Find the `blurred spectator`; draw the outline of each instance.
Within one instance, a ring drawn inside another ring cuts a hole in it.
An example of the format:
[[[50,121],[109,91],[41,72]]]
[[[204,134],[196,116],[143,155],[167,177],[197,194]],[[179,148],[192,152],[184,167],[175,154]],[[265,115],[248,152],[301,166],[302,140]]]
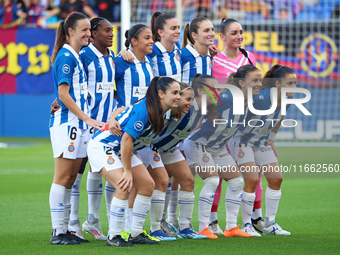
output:
[[[297,14],[300,12],[301,8],[300,4],[298,0],[266,0],[269,6],[270,17],[271,18],[269,19],[290,21],[295,20]]]
[[[340,5],[335,5],[337,6],[334,6],[331,16],[331,18],[336,19],[337,17],[337,20],[340,16]]]
[[[23,3],[25,7],[25,12],[27,13],[26,24],[38,26],[38,19],[42,17],[43,13],[46,9],[47,5],[47,2],[46,1],[36,0],[22,0]]]
[[[12,0],[1,0],[0,9],[0,24],[1,28],[13,27],[17,27],[20,24],[24,24],[25,19],[27,15],[26,14],[22,9],[22,4]]]
[[[46,16],[39,19],[39,24],[41,24],[45,23],[46,19],[58,15],[58,19],[64,19],[68,16],[67,15],[73,12],[80,12],[84,13],[91,18],[97,17],[92,8],[88,5],[87,4],[85,0],[60,0],[59,6],[51,10]]]
[[[112,23],[115,22],[120,22],[120,0],[98,0],[93,2],[91,6],[98,14],[98,16],[106,18],[106,19]]]

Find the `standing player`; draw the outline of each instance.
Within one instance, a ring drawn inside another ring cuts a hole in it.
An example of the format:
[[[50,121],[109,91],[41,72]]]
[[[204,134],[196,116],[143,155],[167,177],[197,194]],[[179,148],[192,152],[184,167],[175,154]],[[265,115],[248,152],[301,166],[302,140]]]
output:
[[[186,83],[190,83],[195,74],[199,73],[201,74],[212,75],[212,58],[209,52],[209,47],[213,45],[214,41],[215,34],[213,25],[209,19],[205,17],[200,16],[195,18],[189,23],[185,26],[184,31],[182,47],[182,81]],[[187,44],[188,39],[191,44]]]
[[[290,235],[290,232],[284,230],[275,222],[275,218],[281,196],[281,191],[280,189],[283,178],[278,164],[274,142],[274,138],[284,117],[281,114],[281,88],[288,87],[294,88],[296,85],[296,76],[293,70],[286,66],[274,65],[266,74],[263,81],[263,85],[264,89],[260,91],[259,96],[254,97],[254,108],[258,110],[267,110],[273,107],[277,106],[273,113],[266,115],[256,115],[249,112],[246,118],[246,123],[252,119],[252,126],[248,125],[240,128],[229,143],[229,147],[232,155],[239,167],[247,181],[242,193],[242,201],[241,199],[243,222],[243,226],[242,230],[246,232],[252,232],[251,218],[251,214],[255,197],[255,191],[257,183],[259,170],[262,170],[268,182],[268,185],[265,196],[266,204],[266,217],[264,222],[263,231],[263,235]],[[293,97],[292,93],[287,96]],[[277,90],[277,97],[275,91],[275,87]],[[255,122],[256,118],[259,121]]]
[[[115,106],[114,91],[115,66],[113,61],[114,57],[114,53],[108,48],[112,46],[113,35],[111,23],[103,18],[99,17],[91,20],[91,36],[94,42],[80,52],[80,59],[83,64],[85,72],[88,78],[88,87],[89,95],[87,99],[89,107],[89,115],[94,119],[107,123]],[[89,171],[87,181],[88,203],[88,215],[87,220],[83,223],[82,228],[97,240],[106,240],[106,236],[104,236],[99,222],[99,212],[102,195],[102,176],[98,173],[93,173]],[[72,187],[71,198],[71,210],[69,227],[70,231],[75,232],[78,236],[82,236],[80,225],[78,212],[79,208],[79,200],[82,176],[86,166],[87,158],[84,158],[76,179]],[[89,131],[89,139],[98,130],[91,128]]]
[[[250,64],[255,66],[256,64],[255,58],[253,54],[241,48],[243,41],[243,30],[241,25],[236,19],[227,19],[223,18],[220,25],[220,35],[221,39],[224,43],[224,50],[220,52],[214,57],[213,66],[213,71],[212,75],[222,84],[226,82],[231,73],[236,73],[241,66]],[[221,177],[220,180],[219,185],[216,190],[210,216],[210,230],[215,234],[224,234],[218,224],[217,214],[219,201],[221,196],[222,184],[223,179]],[[263,225],[261,210],[262,188],[260,180],[255,194],[257,194],[254,205],[255,212],[261,214],[256,219],[256,226],[261,230],[260,222]]]
[[[135,246],[132,244],[159,244],[159,242],[152,240],[148,236],[143,233],[143,226],[149,209],[152,193],[154,189],[154,183],[147,170],[136,155],[134,151],[144,147],[157,135],[161,132],[167,123],[164,119],[164,114],[170,109],[178,106],[180,88],[178,83],[174,79],[167,77],[155,77],[151,82],[144,98],[133,104],[117,118],[122,130],[123,136],[119,137],[110,133],[108,124],[94,135],[88,146],[88,155],[92,170],[95,172],[100,172],[107,181],[117,189],[114,197],[111,202],[109,236],[106,244],[110,246]],[[124,214],[128,201],[128,195],[132,187],[138,191],[134,204],[131,231],[128,241],[126,241],[121,237],[121,233],[124,229]]]
[[[56,94],[60,107],[57,111],[51,114],[50,125],[50,132],[51,140],[55,162],[55,172],[49,198],[53,230],[50,244],[76,244],[84,240],[71,234],[68,230],[71,190],[81,163],[86,156],[86,146],[88,134],[87,125],[96,128],[101,128],[105,123],[92,119],[87,114],[87,80],[84,68],[79,58],[79,52],[82,47],[87,46],[90,35],[90,23],[86,16],[78,12],[74,12],[61,22],[57,30],[56,41],[51,59],[53,66],[53,75]]]

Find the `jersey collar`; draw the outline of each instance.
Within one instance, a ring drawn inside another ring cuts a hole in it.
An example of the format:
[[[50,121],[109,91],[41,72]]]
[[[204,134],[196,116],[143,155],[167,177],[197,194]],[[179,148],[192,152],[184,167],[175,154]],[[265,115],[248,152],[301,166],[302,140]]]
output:
[[[79,59],[79,53],[78,55],[76,51],[75,53],[75,51],[70,45],[66,44],[64,44],[63,47],[64,48],[70,51],[76,58],[77,59]]]
[[[186,46],[186,47],[192,55],[196,58],[200,57],[201,55],[194,49],[193,45],[189,44]],[[210,52],[208,52],[207,56],[211,57]]]
[[[161,41],[160,43],[159,41],[155,43],[155,46],[163,53],[169,52],[165,49],[165,48],[161,43]],[[179,50],[179,47],[178,49],[177,44],[174,44],[174,51],[177,50]]]
[[[134,64],[143,63],[144,63],[144,62],[139,61],[130,49],[128,51],[133,55],[134,59]],[[149,58],[148,60],[147,56],[145,56],[145,62],[146,63],[149,63]]]
[[[101,52],[99,52],[97,48],[96,48],[91,42],[88,47],[93,51],[98,58],[99,59],[104,56]],[[109,54],[113,59],[113,56],[111,50],[109,50]]]

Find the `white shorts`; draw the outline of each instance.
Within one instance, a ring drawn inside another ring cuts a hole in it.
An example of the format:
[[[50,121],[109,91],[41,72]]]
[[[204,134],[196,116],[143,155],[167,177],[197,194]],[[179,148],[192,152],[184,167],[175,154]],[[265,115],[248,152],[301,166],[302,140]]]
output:
[[[160,152],[162,159],[164,165],[167,165],[176,163],[182,161],[186,160],[185,159],[183,155],[177,147],[176,147],[166,152]]]
[[[236,165],[236,163],[227,150],[225,146],[224,146],[218,150],[212,150],[205,146],[206,145],[199,144],[193,141],[185,140],[184,143],[184,150],[188,163],[191,168],[198,166],[205,167],[213,167],[217,169],[222,168],[220,169],[225,169],[228,167],[232,167]]]
[[[182,141],[178,143],[177,147],[180,151],[184,151],[184,141]]]
[[[143,149],[138,151],[138,154],[142,160],[143,163],[146,168],[150,165],[152,168],[153,169],[157,168],[164,167],[160,154],[156,151],[151,150],[150,146],[147,146],[147,147]]]
[[[55,126],[50,128],[50,136],[53,152],[54,158],[57,158],[63,155],[63,158],[72,159],[81,158],[85,158],[87,154],[86,155],[87,146],[89,138],[89,133],[88,129],[80,129],[77,127],[65,125],[61,125],[59,126]]]
[[[104,169],[104,166],[107,171],[123,168],[123,164],[122,164],[120,156],[113,150],[112,151],[112,147],[106,145],[100,142],[95,141],[91,139],[88,146],[87,150],[88,158],[91,168],[92,172],[100,172],[103,167]],[[134,167],[138,165],[142,165],[143,164],[140,158],[134,153],[133,152],[131,159],[131,167]]]
[[[241,165],[250,162],[255,162],[255,164],[259,166],[262,165],[266,165],[271,163],[278,162],[277,158],[271,146],[261,147],[257,147],[249,145],[239,144],[233,142],[229,142],[228,145],[229,148],[232,156],[235,160],[238,165]]]

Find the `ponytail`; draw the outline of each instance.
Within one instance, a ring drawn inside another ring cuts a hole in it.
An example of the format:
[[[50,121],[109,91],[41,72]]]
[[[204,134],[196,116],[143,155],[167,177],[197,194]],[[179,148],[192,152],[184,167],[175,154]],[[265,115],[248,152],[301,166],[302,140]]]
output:
[[[173,82],[177,82],[173,78],[167,77],[159,77],[155,76],[151,81],[147,90],[146,95],[146,105],[148,112],[148,119],[154,132],[154,133],[158,135],[163,130],[164,126],[164,120],[162,108],[158,92],[161,90],[165,93],[169,87]]]
[[[126,37],[125,45],[128,50],[130,46],[132,38],[138,39],[139,34],[141,33],[143,29],[147,27],[146,25],[142,24],[136,24],[130,29],[125,32],[125,39]]]
[[[187,23],[184,28],[183,35],[182,49],[186,47],[188,43],[188,39],[193,45],[194,41],[191,36],[189,30],[190,30],[189,28],[190,24],[188,23]]]
[[[262,83],[262,87],[265,88],[272,87],[276,87],[275,83],[277,80],[281,83],[281,79],[285,77],[288,74],[295,74],[295,73],[291,68],[286,66],[282,66],[278,64],[277,64],[273,66],[272,67],[265,75]]]
[[[79,20],[87,19],[87,17],[85,14],[78,12],[74,12],[70,14],[69,14],[66,19],[60,22],[58,28],[57,27],[56,38],[54,48],[52,53],[51,60],[52,65],[53,65],[58,53],[65,43],[67,43],[70,38],[68,29],[71,28],[74,30],[76,30],[78,23]]]
[[[60,22],[58,27],[57,29],[55,43],[51,57],[51,62],[53,67],[53,65],[58,53],[65,43],[66,43],[67,39],[66,34],[63,27],[64,27],[64,20]]]

